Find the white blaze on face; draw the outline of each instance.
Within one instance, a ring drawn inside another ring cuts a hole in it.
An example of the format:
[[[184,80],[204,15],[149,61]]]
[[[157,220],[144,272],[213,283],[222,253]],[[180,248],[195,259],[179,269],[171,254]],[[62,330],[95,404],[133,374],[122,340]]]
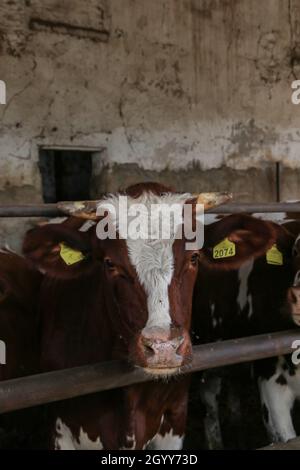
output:
[[[170,326],[171,322],[168,289],[172,279],[174,267],[174,261],[173,257],[172,244],[167,244],[160,242],[152,246],[147,244],[142,241],[129,241],[128,239],[127,243],[130,259],[136,270],[140,283],[144,288],[147,296],[148,316],[146,327],[152,327],[157,326],[162,327],[166,327]]]
[[[140,283],[143,287],[147,296],[148,318],[145,328],[157,327],[168,328],[171,324],[171,319],[168,289],[172,280],[174,269],[174,265],[173,244],[175,240],[175,235],[178,224],[175,223],[171,228],[170,238],[166,239],[158,236],[157,239],[134,239],[127,236],[126,243],[130,260],[136,271]],[[128,209],[134,204],[139,204],[144,206],[148,214],[152,214],[150,218],[144,218],[145,226],[139,228],[140,233],[153,232],[148,226],[154,227],[154,233],[157,226],[157,212],[151,212],[151,206],[162,204],[169,205],[178,204],[182,207],[187,199],[191,198],[191,194],[176,194],[168,193],[162,196],[158,196],[152,193],[147,192],[136,198],[127,198]],[[118,196],[112,196],[105,201],[106,204],[110,202],[116,209],[117,219],[118,219]],[[118,228],[118,220],[113,221]],[[180,223],[182,223],[182,213],[181,215]]]

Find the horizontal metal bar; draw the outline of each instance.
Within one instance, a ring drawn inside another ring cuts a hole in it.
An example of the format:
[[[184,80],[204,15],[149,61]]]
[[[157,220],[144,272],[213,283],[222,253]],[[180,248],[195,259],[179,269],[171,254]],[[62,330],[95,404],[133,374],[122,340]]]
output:
[[[41,204],[35,205],[28,204],[24,205],[0,205],[0,217],[50,217],[63,216],[64,214],[57,208],[56,204]]]
[[[227,214],[244,212],[249,213],[260,213],[289,212],[300,212],[300,203],[262,203],[264,204],[256,203],[230,203],[209,210],[206,212],[216,214]],[[0,205],[0,217],[52,217],[63,216],[64,214],[57,206],[54,202],[53,204],[41,204],[33,205],[35,204],[17,205]]]
[[[231,203],[222,205],[207,211],[207,212],[217,214],[228,214],[244,212],[249,213],[259,213],[290,212],[300,212],[300,203]]]
[[[0,413],[7,412],[71,398],[96,392],[113,389],[151,380],[150,376],[140,368],[135,368],[122,361],[112,361],[104,363],[95,364],[57,371],[5,381],[0,384]],[[284,354],[291,352],[293,341],[300,339],[300,329],[288,331],[207,344],[194,347],[192,364],[181,371],[185,374],[201,370],[251,361]]]

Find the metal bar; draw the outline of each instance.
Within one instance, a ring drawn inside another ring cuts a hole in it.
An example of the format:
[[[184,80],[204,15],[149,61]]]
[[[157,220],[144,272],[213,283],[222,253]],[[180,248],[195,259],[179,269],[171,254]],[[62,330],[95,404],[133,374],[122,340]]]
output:
[[[0,217],[50,217],[63,216],[64,214],[57,208],[56,204],[41,204],[35,205],[28,204],[24,205],[0,205]]]
[[[78,367],[5,381],[0,384],[0,413],[7,412],[71,398],[96,392],[108,390],[148,381],[152,379],[143,369],[134,368],[123,361],[113,361],[99,364]],[[207,344],[194,347],[192,364],[181,371],[186,374],[196,371],[255,360],[285,354],[292,352],[292,342],[300,339],[300,329],[288,331]]]
[[[207,212],[217,214],[230,214],[243,212],[250,213],[262,213],[287,212],[291,213],[296,212],[300,212],[300,203],[238,203],[229,203],[231,204],[222,205],[207,211]]]
[[[209,210],[206,212],[217,214],[230,214],[243,212],[252,213],[293,212],[300,212],[300,203],[266,203],[262,204],[258,203],[232,203],[224,205]],[[57,207],[55,203],[51,204],[41,204],[33,205],[35,204],[17,205],[0,205],[0,217],[53,217],[66,215]]]

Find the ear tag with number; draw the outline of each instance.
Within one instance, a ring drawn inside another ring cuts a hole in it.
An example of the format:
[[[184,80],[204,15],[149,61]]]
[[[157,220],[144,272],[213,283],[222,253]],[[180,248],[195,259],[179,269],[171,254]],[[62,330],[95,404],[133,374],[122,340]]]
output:
[[[220,259],[235,256],[236,252],[236,248],[234,243],[232,242],[227,238],[226,238],[218,244],[213,248],[213,258],[216,259]]]
[[[82,252],[79,251],[71,248],[64,243],[60,243],[60,255],[64,262],[68,265],[72,265],[81,261],[86,258],[85,257]]]
[[[275,243],[267,252],[266,255],[266,260],[268,264],[275,265],[283,265],[283,255],[278,249]]]

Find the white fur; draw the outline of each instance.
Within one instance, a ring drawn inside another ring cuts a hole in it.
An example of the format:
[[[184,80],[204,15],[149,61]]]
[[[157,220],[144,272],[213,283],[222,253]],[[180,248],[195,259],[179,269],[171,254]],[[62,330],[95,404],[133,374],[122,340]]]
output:
[[[129,258],[137,273],[138,278],[145,291],[147,296],[148,316],[148,320],[145,328],[158,327],[169,328],[171,323],[170,308],[168,290],[170,284],[173,276],[174,266],[173,245],[178,224],[174,224],[171,231],[169,239],[162,238],[162,236],[155,239],[134,239],[127,237],[126,242],[128,250]],[[164,204],[168,205],[179,204],[182,206],[187,199],[191,197],[189,193],[183,194],[178,194],[168,193],[162,196],[158,196],[150,192],[142,194],[139,198],[127,198],[128,212],[133,204],[140,204],[144,205],[150,218],[144,220],[145,225],[140,228],[140,233],[146,233],[148,225],[155,228],[157,220],[157,215],[150,210],[152,205]],[[119,221],[118,206],[119,201],[117,196],[112,195],[100,204],[104,207],[110,204],[114,206],[116,212],[116,216],[113,222],[118,229],[118,219]],[[180,222],[182,224],[182,215]],[[149,233],[153,234],[153,230]]]
[[[238,273],[239,283],[239,290],[237,298],[237,301],[241,311],[243,310],[249,301],[248,288],[248,280],[253,268],[253,260],[250,260],[242,265],[239,269]]]
[[[267,221],[271,221],[276,223],[280,225],[288,222],[293,219],[288,219],[287,217],[287,213],[283,212],[274,212],[272,213],[252,213],[253,217]]]
[[[127,445],[126,446],[121,448],[120,450],[134,450],[136,447],[136,439],[134,434],[130,435],[127,435],[126,438]]]
[[[158,433],[153,439],[149,445],[148,448],[152,450],[181,450],[183,445],[184,435],[180,436],[173,433],[173,429],[172,428],[169,432],[164,435],[162,435]]]
[[[293,282],[293,286],[296,287],[298,287],[300,284],[300,271],[297,271],[294,278]]]
[[[96,224],[96,222],[92,220],[88,220],[84,222],[84,223],[79,229],[80,232],[87,232],[90,228]]]
[[[57,436],[55,440],[55,449],[62,450],[102,450],[103,446],[99,437],[94,441],[91,440],[86,432],[85,433],[81,427],[80,430],[79,438],[74,437],[69,427],[59,418],[58,418],[56,422],[56,432]]]
[[[291,411],[295,401],[300,399],[300,367],[296,368],[295,374],[291,376],[288,370],[283,370],[282,366],[285,358],[279,357],[276,372],[269,380],[260,379],[259,383],[261,400],[268,409],[269,419],[266,425],[268,431],[273,441],[283,441],[285,442],[297,436],[292,422]],[[287,384],[276,383],[279,376],[283,376],[286,380]]]

